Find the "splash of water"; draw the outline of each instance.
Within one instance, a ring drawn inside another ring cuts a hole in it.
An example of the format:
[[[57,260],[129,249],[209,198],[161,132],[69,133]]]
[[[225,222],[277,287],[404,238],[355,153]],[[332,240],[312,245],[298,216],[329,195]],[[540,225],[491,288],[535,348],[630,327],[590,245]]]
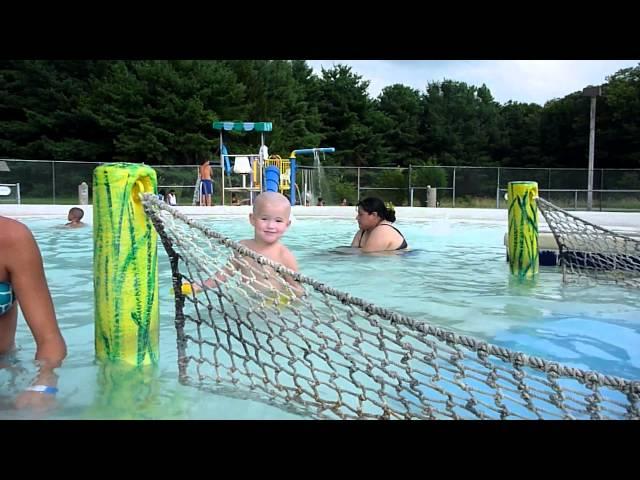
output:
[[[314,149],[314,170],[315,174],[314,179],[312,182],[312,191],[311,193],[313,201],[313,205],[316,205],[318,198],[322,198],[326,206],[327,205],[333,205],[333,199],[325,173],[320,160],[320,155],[318,151]],[[323,160],[324,158],[324,152],[323,154]]]

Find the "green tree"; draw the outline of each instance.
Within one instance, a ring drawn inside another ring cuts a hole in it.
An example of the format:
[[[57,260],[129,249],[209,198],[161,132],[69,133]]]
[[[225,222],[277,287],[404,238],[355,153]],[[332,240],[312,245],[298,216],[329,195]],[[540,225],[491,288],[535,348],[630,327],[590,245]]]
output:
[[[442,165],[445,158],[460,165],[489,165],[495,162],[493,152],[499,142],[500,137],[499,126],[499,105],[494,101],[488,88],[484,84],[479,88],[451,80],[428,83],[423,100],[424,112],[422,126],[424,137],[423,150],[436,158]]]
[[[322,122],[322,141],[328,146],[336,148],[336,155],[331,157],[334,161],[343,165],[372,166],[384,161],[384,152],[380,152],[382,141],[380,131],[374,132],[370,124],[371,120],[370,115],[373,110],[373,103],[367,92],[369,82],[362,79],[362,77],[352,72],[350,66],[338,65],[328,70],[322,69],[322,74],[317,91],[317,103]]]
[[[95,159],[104,151],[103,147],[86,138],[86,133],[96,125],[79,109],[82,97],[88,94],[87,77],[101,68],[97,62],[72,61],[5,61],[0,64],[0,95],[2,99],[0,106],[0,150],[3,154],[20,158],[66,160],[78,160]]]
[[[84,106],[94,117],[96,122],[113,140],[113,158],[117,160],[142,161],[161,164],[178,163],[198,163],[203,156],[209,156],[217,148],[218,140],[212,128],[212,123],[226,113],[239,114],[237,106],[244,99],[244,88],[235,81],[235,76],[222,64],[215,62],[177,61],[139,61],[133,62],[116,62],[110,65],[108,74],[100,78],[91,78],[92,94]]]
[[[404,166],[424,160],[425,154],[421,147],[423,140],[420,130],[420,125],[422,110],[420,91],[398,84],[384,88],[378,99],[377,107],[385,116],[388,122],[384,126],[384,143],[388,152],[388,164]]]
[[[603,97],[597,99],[596,130],[596,156],[601,166],[620,168],[640,168],[640,63],[639,66],[623,69],[608,77],[607,82],[603,87]]]
[[[583,96],[579,91],[563,98],[550,101],[545,104],[541,114],[541,123],[540,128],[542,157],[539,166],[544,167],[561,167],[586,168],[586,161],[588,153],[589,123],[589,99]]]
[[[500,110],[500,115],[502,135],[500,144],[494,149],[497,161],[503,166],[511,167],[515,166],[534,167],[540,166],[541,161],[540,136],[540,123],[542,106],[532,103],[528,104],[508,101]]]

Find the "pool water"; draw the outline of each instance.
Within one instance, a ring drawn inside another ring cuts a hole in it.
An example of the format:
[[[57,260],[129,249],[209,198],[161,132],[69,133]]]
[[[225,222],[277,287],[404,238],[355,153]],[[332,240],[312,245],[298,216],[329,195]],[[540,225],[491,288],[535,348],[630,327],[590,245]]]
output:
[[[505,223],[430,221],[397,224],[409,243],[410,251],[397,255],[350,255],[338,247],[350,244],[356,229],[355,220],[297,218],[282,240],[296,255],[301,272],[333,287],[423,321],[508,348],[580,368],[632,379],[640,379],[640,299],[635,291],[614,286],[564,285],[556,267],[541,267],[539,276],[533,281],[520,282],[510,277],[503,244]],[[125,374],[109,371],[94,362],[92,228],[70,230],[57,228],[61,221],[29,218],[23,220],[33,231],[42,251],[47,276],[60,325],[68,346],[68,357],[59,372],[58,407],[41,418],[272,419],[302,418],[294,413],[256,401],[206,393],[177,383],[177,375],[173,296],[169,294],[171,275],[167,255],[159,245],[160,309],[160,365],[150,371]],[[0,418],[33,418],[34,412],[19,412],[10,408],[11,399],[30,382],[36,369],[32,362],[35,346],[25,321],[20,319],[16,341],[20,347],[15,368],[0,370]],[[236,240],[253,236],[247,217],[208,218],[202,222]]]

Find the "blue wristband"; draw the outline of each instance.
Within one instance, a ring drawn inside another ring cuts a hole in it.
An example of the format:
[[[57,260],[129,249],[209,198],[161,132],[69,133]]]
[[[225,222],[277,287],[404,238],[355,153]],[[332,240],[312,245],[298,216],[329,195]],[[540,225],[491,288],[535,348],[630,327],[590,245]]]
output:
[[[58,392],[58,388],[50,386],[44,385],[34,385],[29,387],[25,390],[30,391],[39,392],[41,393],[54,395]]]

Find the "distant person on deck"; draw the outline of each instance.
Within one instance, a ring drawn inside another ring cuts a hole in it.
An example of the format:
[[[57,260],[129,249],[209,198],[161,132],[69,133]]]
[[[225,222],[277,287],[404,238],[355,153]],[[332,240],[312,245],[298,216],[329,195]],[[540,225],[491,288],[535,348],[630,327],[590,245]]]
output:
[[[199,167],[199,171],[201,182],[201,195],[200,206],[211,206],[212,204],[213,185],[212,176],[212,169],[208,159],[204,159]]]
[[[175,190],[171,189],[167,195],[166,200],[168,204],[172,206],[176,206],[177,205],[177,201],[175,193]]]

